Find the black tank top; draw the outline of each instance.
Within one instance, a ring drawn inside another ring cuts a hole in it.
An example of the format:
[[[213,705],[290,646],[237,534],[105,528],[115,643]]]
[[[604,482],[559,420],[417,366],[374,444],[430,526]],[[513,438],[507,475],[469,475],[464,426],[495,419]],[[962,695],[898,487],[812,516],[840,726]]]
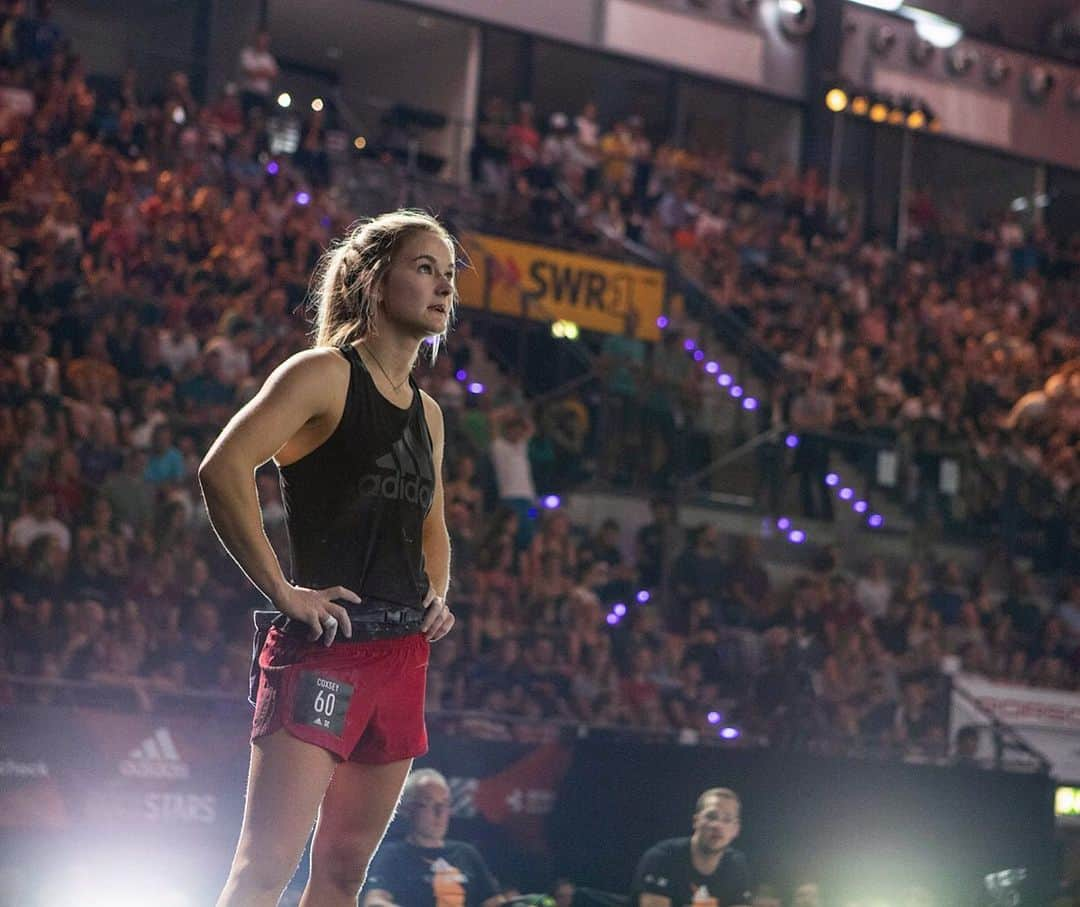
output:
[[[342,584],[364,598],[380,599],[411,607],[420,607],[429,587],[422,548],[422,526],[432,504],[434,485],[433,449],[419,389],[410,374],[413,399],[407,410],[395,406],[378,391],[355,347],[348,345],[339,348],[350,364],[350,379],[342,418],[331,436],[313,452],[279,470],[294,582],[314,589]]]

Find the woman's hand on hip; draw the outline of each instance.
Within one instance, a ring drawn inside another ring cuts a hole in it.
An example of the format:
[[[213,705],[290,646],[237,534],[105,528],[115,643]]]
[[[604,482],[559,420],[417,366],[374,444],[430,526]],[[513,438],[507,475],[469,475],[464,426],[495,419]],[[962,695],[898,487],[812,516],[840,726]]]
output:
[[[421,631],[430,642],[435,642],[448,634],[454,625],[456,618],[449,609],[444,599],[438,596],[430,586],[423,604],[425,613],[421,627]]]
[[[358,604],[362,599],[348,588],[338,586],[317,590],[295,585],[289,587],[283,596],[273,602],[276,607],[290,618],[308,625],[310,629],[309,637],[311,641],[320,640],[329,647],[339,631],[346,638],[351,638],[351,624],[346,607],[337,603],[335,598]]]

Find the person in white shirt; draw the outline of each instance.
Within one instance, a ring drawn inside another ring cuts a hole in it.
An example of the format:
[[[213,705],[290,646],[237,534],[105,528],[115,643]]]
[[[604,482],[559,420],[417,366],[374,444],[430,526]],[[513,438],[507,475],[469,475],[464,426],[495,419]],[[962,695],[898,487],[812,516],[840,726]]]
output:
[[[8,550],[13,562],[20,562],[31,544],[38,538],[44,535],[49,535],[55,538],[66,557],[71,548],[71,532],[65,524],[55,517],[55,500],[52,494],[40,491],[30,498],[27,512],[13,520],[8,530],[7,537]]]
[[[188,364],[196,360],[200,353],[199,343],[193,332],[185,325],[171,328],[163,328],[159,335],[159,346],[161,357],[174,376],[180,375]]]
[[[242,104],[246,118],[251,109],[258,107],[265,109],[269,102],[274,82],[280,73],[276,60],[270,52],[270,35],[266,30],[260,30],[256,35],[254,46],[248,45],[243,48],[240,55],[240,65],[242,72]]]
[[[493,438],[491,442],[490,453],[500,501],[518,514],[519,522],[516,543],[519,551],[529,546],[533,532],[533,521],[529,517],[529,512],[535,505],[537,495],[528,454],[528,445],[535,432],[534,424],[527,414],[514,407],[494,409],[491,414]]]
[[[854,592],[856,600],[870,618],[875,620],[884,617],[893,594],[893,585],[886,575],[884,561],[879,557],[875,557],[870,560],[867,573],[859,578],[856,583]]]

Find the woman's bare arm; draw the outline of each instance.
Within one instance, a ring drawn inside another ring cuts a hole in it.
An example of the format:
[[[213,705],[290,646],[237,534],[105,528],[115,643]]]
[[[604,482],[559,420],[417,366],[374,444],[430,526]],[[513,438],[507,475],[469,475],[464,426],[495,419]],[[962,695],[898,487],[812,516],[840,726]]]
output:
[[[286,614],[311,625],[313,638],[323,633],[319,618],[328,614],[335,616],[346,637],[352,634],[346,610],[330,601],[334,597],[360,602],[354,592],[337,587],[316,594],[322,601],[301,593],[317,593],[290,585],[264,531],[254,473],[307,425],[328,417],[333,405],[337,354],[327,349],[314,349],[291,357],[271,374],[257,395],[233,417],[208,451],[199,468],[199,478],[211,523],[225,548],[252,582],[272,602]]]

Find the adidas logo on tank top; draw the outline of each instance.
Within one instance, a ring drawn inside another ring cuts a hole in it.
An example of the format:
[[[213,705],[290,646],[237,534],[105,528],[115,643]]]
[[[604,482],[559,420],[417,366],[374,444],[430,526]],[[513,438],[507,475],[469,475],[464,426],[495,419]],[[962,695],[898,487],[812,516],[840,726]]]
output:
[[[418,465],[426,467],[426,463],[410,453],[408,444],[410,432],[406,429],[406,436],[393,443],[392,450],[375,459],[375,465],[384,471],[361,476],[358,487],[361,494],[391,500],[401,500],[418,505],[426,511],[430,506],[434,489],[433,476],[418,473]]]

